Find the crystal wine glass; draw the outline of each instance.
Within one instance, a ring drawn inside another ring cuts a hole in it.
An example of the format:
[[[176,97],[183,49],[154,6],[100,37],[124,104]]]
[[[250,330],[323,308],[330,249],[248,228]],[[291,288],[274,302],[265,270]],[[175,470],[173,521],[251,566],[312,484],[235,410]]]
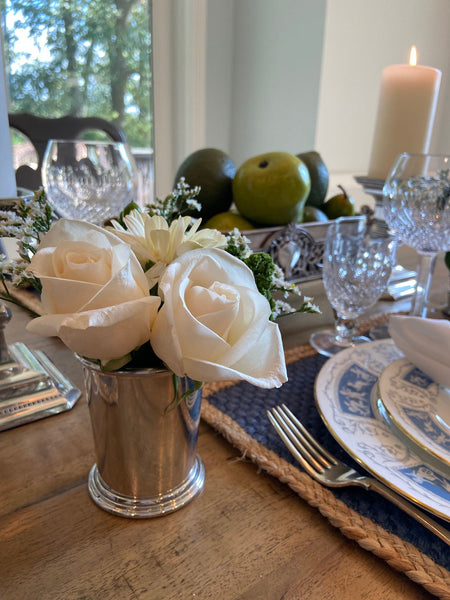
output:
[[[362,216],[337,219],[328,227],[323,258],[323,281],[327,296],[336,314],[335,329],[328,329],[313,333],[310,338],[310,343],[320,353],[330,357],[346,347],[370,341],[368,337],[356,335],[358,316],[376,303],[387,284],[395,258],[395,240],[382,221]]]
[[[408,154],[403,152],[397,159],[385,183],[383,191],[383,203],[386,222],[399,240],[412,247],[420,254],[419,266],[415,293],[410,314],[414,316],[425,317],[427,313],[427,300],[436,259],[440,252],[450,250],[450,156],[440,155]]]
[[[137,199],[137,176],[135,163],[128,145],[120,142],[109,142],[70,140],[50,140],[43,160],[42,173],[43,183],[49,202],[57,214],[63,217],[84,220],[101,225],[109,218],[118,217],[122,209],[130,202]]]

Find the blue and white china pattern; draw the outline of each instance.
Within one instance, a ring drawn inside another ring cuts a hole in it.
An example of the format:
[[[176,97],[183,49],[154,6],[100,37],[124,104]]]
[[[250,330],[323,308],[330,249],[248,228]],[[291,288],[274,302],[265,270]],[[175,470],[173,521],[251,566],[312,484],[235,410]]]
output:
[[[315,389],[317,405],[323,419],[329,430],[350,455],[375,476],[406,497],[441,517],[450,521],[450,479],[443,470],[437,469],[423,461],[412,449],[393,434],[385,423],[375,417],[371,404],[371,396],[376,388],[379,377],[387,367],[403,356],[402,352],[394,345],[393,340],[382,340],[363,344],[341,351],[325,363],[318,376]]]
[[[407,358],[402,358],[387,367],[380,377],[378,387],[378,396],[391,422],[421,448],[424,448],[435,457],[443,462],[446,467],[450,469],[450,390],[445,389],[409,362]]]

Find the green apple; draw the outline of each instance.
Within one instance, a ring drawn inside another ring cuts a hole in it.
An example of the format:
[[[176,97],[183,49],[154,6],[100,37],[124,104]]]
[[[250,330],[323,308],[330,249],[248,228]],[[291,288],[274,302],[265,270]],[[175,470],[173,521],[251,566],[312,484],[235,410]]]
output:
[[[309,172],[305,164],[295,155],[285,152],[271,152],[250,158],[241,165],[235,175],[232,186],[234,202],[240,214],[247,219],[260,225],[270,226],[283,225],[301,220],[306,200],[310,191],[311,184]]]

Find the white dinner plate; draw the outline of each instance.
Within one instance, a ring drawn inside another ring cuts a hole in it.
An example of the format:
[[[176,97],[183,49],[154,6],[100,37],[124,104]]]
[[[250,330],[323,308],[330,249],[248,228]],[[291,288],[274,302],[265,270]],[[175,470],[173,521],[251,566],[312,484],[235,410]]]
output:
[[[378,384],[378,399],[382,404],[389,420],[394,426],[422,450],[428,452],[443,463],[446,467],[450,469],[450,390],[446,389],[435,382],[411,363],[407,358],[402,358],[387,366],[380,376]]]
[[[394,435],[386,424],[375,417],[371,404],[371,397],[377,385],[379,377],[386,367],[404,355],[391,340],[383,340],[358,345],[340,352],[328,360],[321,369],[316,380],[315,389],[316,400],[319,411],[327,427],[331,433],[353,458],[376,477],[405,497],[445,520],[450,521],[450,480],[443,472],[423,460],[407,445]]]

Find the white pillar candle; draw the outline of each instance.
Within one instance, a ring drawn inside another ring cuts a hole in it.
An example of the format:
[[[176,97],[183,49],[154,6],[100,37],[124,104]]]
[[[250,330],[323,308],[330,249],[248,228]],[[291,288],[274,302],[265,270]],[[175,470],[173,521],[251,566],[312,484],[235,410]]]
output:
[[[17,196],[17,193],[13,163],[12,151],[9,126],[8,113],[7,91],[4,64],[2,43],[0,45],[0,198],[12,198]]]
[[[438,98],[441,76],[441,71],[431,67],[416,65],[415,48],[411,50],[410,65],[390,65],[383,70],[379,102],[368,176],[375,179],[386,179],[389,172],[397,156],[402,152],[415,153],[428,153]]]

